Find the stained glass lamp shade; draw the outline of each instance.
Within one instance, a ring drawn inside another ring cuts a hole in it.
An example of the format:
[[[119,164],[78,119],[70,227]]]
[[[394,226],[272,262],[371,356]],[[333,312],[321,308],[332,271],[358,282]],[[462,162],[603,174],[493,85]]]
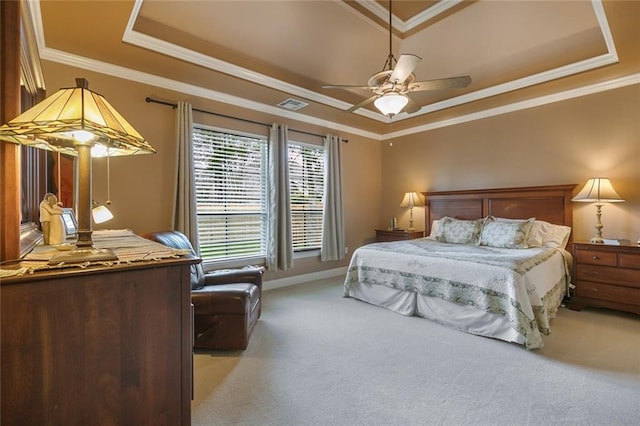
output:
[[[78,157],[78,198],[77,203],[78,225],[78,239],[74,250],[56,256],[50,263],[96,261],[115,260],[113,254],[93,247],[91,217],[92,198],[91,193],[91,152],[94,147],[101,146],[108,148],[109,156],[131,155],[155,153],[155,151],[146,141],[107,101],[103,96],[88,89],[87,79],[76,79],[77,86],[72,88],[63,88],[12,120],[0,127],[0,140],[59,152]]]

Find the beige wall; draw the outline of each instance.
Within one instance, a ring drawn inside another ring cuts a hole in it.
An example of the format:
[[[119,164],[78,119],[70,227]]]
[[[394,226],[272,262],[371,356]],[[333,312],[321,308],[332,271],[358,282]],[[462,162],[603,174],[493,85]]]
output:
[[[382,153],[382,206],[379,226],[386,226],[391,217],[397,216],[402,227],[408,226],[408,209],[399,207],[404,191],[418,191],[529,186],[576,183],[576,193],[589,177],[602,176],[609,177],[614,187],[627,202],[615,204],[608,204],[603,207],[604,238],[628,238],[637,241],[640,236],[640,84],[564,101],[383,142]],[[595,208],[592,204],[574,203],[574,240],[589,239],[593,234],[595,219]],[[417,229],[424,229],[424,209],[413,209]]]
[[[350,141],[343,146],[346,237],[350,253],[357,247],[374,239],[374,228],[386,227],[390,218],[397,215],[401,226],[408,227],[408,210],[399,206],[403,192],[574,183],[581,187],[590,176],[609,176],[614,186],[627,202],[605,205],[603,216],[605,237],[639,239],[640,235],[640,122],[640,84],[610,91],[381,142],[349,134],[341,134]],[[45,61],[43,65],[49,94],[61,87],[73,86],[75,77],[87,77],[92,89],[106,97],[157,150],[155,155],[111,158],[111,189],[112,209],[117,218],[107,224],[111,228],[130,228],[136,233],[171,228],[171,189],[175,171],[174,116],[170,107],[144,102],[147,96],[171,101],[184,100],[192,102],[196,107],[263,122],[281,121],[293,128],[323,134],[332,130],[279,118],[104,75]],[[294,270],[267,274],[266,279],[275,279],[345,266],[347,262],[321,262],[315,257],[296,260]],[[595,213],[593,205],[576,203],[574,207],[574,239],[587,239],[592,235]],[[194,112],[195,122],[258,133],[266,129]],[[106,170],[103,158],[94,161],[94,199],[106,201]],[[414,216],[417,229],[423,229],[423,209],[415,209]]]
[[[288,125],[292,128],[319,134],[339,133],[333,130],[275,117],[177,93],[159,88],[108,76],[43,60],[43,68],[47,86],[47,94],[51,94],[60,88],[74,86],[76,77],[86,77],[90,82],[89,88],[103,95],[148,141],[156,150],[158,154],[110,158],[112,209],[115,216],[114,220],[94,228],[128,228],[138,233],[171,228],[172,208],[171,202],[175,168],[174,113],[171,107],[145,102],[146,96],[169,101],[185,100],[192,103],[194,107],[267,123],[277,121]],[[379,219],[381,196],[381,142],[349,134],[339,134],[350,141],[343,145],[343,159],[346,242],[350,252],[372,238]],[[347,265],[348,259],[341,262],[322,262],[316,257],[295,260],[293,270],[267,274],[265,279],[275,279],[295,275],[321,271]],[[194,112],[194,121],[213,126],[266,134],[266,127],[215,117],[211,115]],[[106,159],[95,159],[93,170],[93,198],[100,202],[106,201]],[[300,140],[303,136],[292,132],[291,137]]]

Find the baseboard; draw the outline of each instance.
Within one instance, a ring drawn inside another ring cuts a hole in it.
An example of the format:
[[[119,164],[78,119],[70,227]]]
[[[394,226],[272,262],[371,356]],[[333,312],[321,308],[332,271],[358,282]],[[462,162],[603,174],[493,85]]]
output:
[[[346,275],[347,267],[343,267],[327,270],[305,274],[298,275],[279,279],[271,280],[263,282],[263,289],[264,291],[282,287],[291,286],[306,283],[311,281],[334,277],[342,275],[342,276]]]

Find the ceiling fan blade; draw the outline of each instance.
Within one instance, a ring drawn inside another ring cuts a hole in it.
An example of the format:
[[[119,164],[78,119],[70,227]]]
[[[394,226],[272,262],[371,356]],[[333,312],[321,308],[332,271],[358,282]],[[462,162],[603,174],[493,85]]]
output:
[[[455,77],[441,79],[437,79],[418,82],[411,83],[409,86],[409,90],[413,91],[438,90],[454,88],[463,88],[468,86],[472,81],[470,76],[461,76]]]
[[[389,78],[389,81],[393,83],[401,83],[405,81],[414,70],[421,59],[421,58],[415,55],[411,54],[402,54],[399,59],[392,73]]]
[[[345,111],[348,112],[352,112],[372,102],[377,98],[378,98],[378,95],[375,95],[353,106],[347,110]]]
[[[410,114],[417,112],[421,109],[421,106],[410,98],[408,97],[407,97],[409,101],[403,110],[405,113]]]
[[[368,89],[373,89],[369,86],[357,85],[323,85],[322,88],[329,89],[363,89],[367,90]]]

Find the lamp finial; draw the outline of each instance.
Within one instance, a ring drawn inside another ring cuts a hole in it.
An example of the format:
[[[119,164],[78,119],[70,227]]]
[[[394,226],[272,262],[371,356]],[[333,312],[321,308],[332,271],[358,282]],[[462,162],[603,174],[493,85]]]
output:
[[[76,87],[84,89],[88,89],[89,83],[85,78],[77,78],[75,79],[76,83]]]

